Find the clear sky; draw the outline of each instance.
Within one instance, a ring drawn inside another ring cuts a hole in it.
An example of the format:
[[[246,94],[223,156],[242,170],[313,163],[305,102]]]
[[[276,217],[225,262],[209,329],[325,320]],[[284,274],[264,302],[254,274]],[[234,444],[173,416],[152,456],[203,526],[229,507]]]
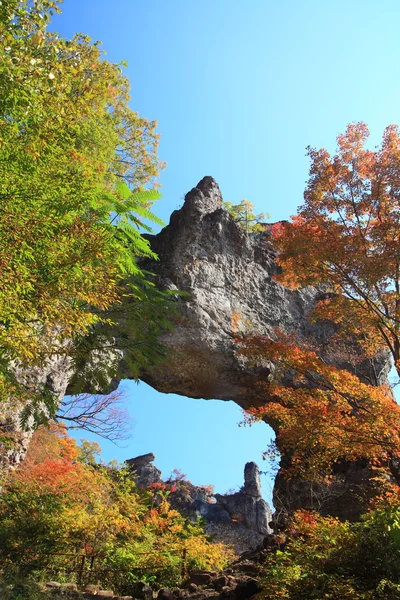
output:
[[[372,146],[377,144],[386,125],[400,122],[399,34],[400,4],[398,0],[274,0],[65,0],[62,15],[55,17],[53,27],[67,38],[80,31],[102,42],[110,61],[128,60],[127,72],[132,86],[131,107],[147,118],[157,120],[161,135],[160,158],[168,163],[161,177],[163,198],[154,211],[167,222],[171,212],[182,204],[184,195],[205,175],[212,175],[218,182],[225,200],[236,202],[246,198],[254,203],[259,211],[267,211],[273,220],[283,219],[294,213],[301,202],[308,171],[307,145],[334,150],[336,134],[343,132],[348,122],[363,120],[370,126]],[[270,433],[263,424],[251,429],[236,428],[241,418],[240,410],[232,403],[206,402],[159,394],[146,386],[131,383],[126,385],[126,395],[136,424],[128,447],[120,449],[104,444],[107,458],[123,459],[152,450],[157,456],[157,464],[167,476],[174,467],[180,468],[195,483],[214,483],[219,493],[241,485],[244,462],[248,460],[260,461],[261,452],[267,445]]]

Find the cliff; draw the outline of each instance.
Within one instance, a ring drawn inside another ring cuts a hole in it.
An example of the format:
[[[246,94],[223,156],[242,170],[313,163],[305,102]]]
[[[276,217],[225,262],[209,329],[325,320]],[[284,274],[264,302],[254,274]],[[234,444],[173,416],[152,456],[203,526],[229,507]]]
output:
[[[163,480],[160,472],[153,463],[155,459],[154,454],[150,453],[126,461],[136,483],[140,487],[157,489],[157,486],[166,487],[170,492],[168,499],[172,507],[188,518],[195,521],[200,517],[204,520],[207,533],[212,535],[215,540],[227,543],[239,554],[249,550],[253,550],[263,543],[264,537],[272,531],[269,525],[272,519],[272,512],[268,504],[262,497],[258,466],[253,462],[246,463],[244,471],[244,484],[239,492],[224,494],[213,494],[211,490],[204,486],[196,486],[186,480]]]
[[[177,296],[178,309],[173,331],[161,338],[167,349],[168,359],[162,365],[141,374],[141,379],[161,392],[179,394],[194,398],[232,400],[244,408],[264,404],[268,399],[259,384],[274,373],[274,365],[266,359],[249,360],[237,353],[234,339],[237,334],[256,333],[272,337],[276,330],[297,335],[317,347],[326,361],[354,372],[364,381],[374,384],[385,382],[390,365],[387,355],[381,354],[371,360],[358,356],[355,362],[347,362],[331,341],[336,328],[332,323],[311,321],[310,316],[317,301],[324,296],[324,290],[311,287],[295,290],[285,288],[272,278],[277,271],[275,251],[267,235],[247,235],[224,208],[219,187],[212,177],[205,177],[186,196],[183,207],[171,215],[170,223],[157,235],[147,237],[160,260],[143,263],[143,267],[154,274],[156,281],[161,288],[186,292],[184,297]],[[323,512],[356,518],[365,505],[356,498],[367,498],[370,475],[368,464],[350,465],[343,463],[337,471],[332,491],[322,490],[318,497],[318,508]],[[317,506],[311,487],[303,482],[287,482],[278,476],[275,492],[275,503],[281,506],[282,510]],[[61,396],[67,390],[72,374],[68,359],[59,357],[34,376]],[[118,378],[133,377],[122,357]],[[12,460],[16,463],[24,449],[13,454]],[[119,356],[108,349],[111,361]],[[97,359],[89,356],[88,361]]]

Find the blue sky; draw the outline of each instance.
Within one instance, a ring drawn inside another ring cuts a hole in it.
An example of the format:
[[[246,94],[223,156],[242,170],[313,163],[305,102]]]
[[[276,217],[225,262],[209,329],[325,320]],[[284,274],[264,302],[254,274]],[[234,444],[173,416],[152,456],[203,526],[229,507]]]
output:
[[[397,0],[336,0],[332,2],[315,0],[189,0],[65,0],[62,15],[55,17],[53,27],[67,38],[80,31],[102,42],[110,61],[128,60],[127,72],[132,86],[131,107],[147,118],[157,120],[161,137],[160,158],[168,163],[161,177],[163,198],[154,211],[167,222],[170,213],[181,205],[185,194],[205,175],[212,175],[219,183],[225,200],[238,202],[245,197],[255,204],[258,212],[267,211],[275,221],[293,215],[301,202],[308,170],[305,146],[334,148],[336,135],[344,130],[348,122],[363,120],[370,126],[372,146],[378,143],[386,125],[400,122],[399,34],[400,4]],[[244,462],[258,460],[269,439],[268,428],[262,424],[250,430],[236,427],[241,417],[239,409],[231,403],[208,402],[161,395],[146,386],[129,383],[125,392],[136,424],[128,447],[120,449],[104,444],[106,458],[125,458],[150,451],[157,455],[157,463],[166,475],[175,467],[180,468],[195,483],[214,483],[219,493],[241,485]]]

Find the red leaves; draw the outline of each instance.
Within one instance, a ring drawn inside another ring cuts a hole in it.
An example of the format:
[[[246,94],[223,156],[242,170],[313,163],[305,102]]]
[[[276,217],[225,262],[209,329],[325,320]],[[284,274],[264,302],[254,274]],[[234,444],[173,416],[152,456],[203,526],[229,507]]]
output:
[[[309,181],[304,195],[305,201],[290,223],[279,224],[270,230],[279,253],[278,259],[284,271],[277,279],[288,286],[326,284],[330,290],[354,301],[368,336],[380,339],[380,344],[389,348],[396,363],[400,358],[400,215],[398,204],[400,189],[400,135],[397,126],[391,125],[385,131],[381,147],[372,152],[364,148],[369,134],[367,126],[363,123],[349,124],[346,133],[337,137],[338,147],[337,154],[331,157],[326,150],[307,149],[311,160]]]
[[[400,443],[400,409],[394,401],[390,390],[385,386],[374,387],[361,383],[359,379],[347,371],[338,369],[328,364],[313,351],[301,346],[292,339],[281,336],[276,340],[253,336],[243,340],[240,352],[250,356],[264,356],[273,362],[276,367],[273,382],[265,382],[264,386],[268,400],[264,406],[248,411],[248,421],[263,419],[272,424],[277,432],[276,443],[282,454],[290,456],[290,467],[286,470],[287,477],[298,476],[306,478],[324,478],[329,475],[335,462],[342,460],[351,461],[366,458],[378,464],[397,454]],[[285,385],[279,384],[284,374]],[[286,383],[290,376],[292,384]]]

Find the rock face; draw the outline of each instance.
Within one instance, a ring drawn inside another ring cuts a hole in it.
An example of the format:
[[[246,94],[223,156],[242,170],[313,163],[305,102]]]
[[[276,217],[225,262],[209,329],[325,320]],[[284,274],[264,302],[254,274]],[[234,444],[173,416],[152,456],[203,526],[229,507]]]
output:
[[[60,354],[60,356],[55,356],[40,368],[36,366],[28,371],[23,371],[17,367],[15,373],[18,379],[23,382],[27,389],[35,390],[43,388],[47,388],[52,393],[61,400],[65,394],[66,388],[70,379],[73,375],[70,357]],[[29,430],[29,420],[27,430],[21,428],[20,423],[20,419],[22,408],[18,398],[12,398],[6,401],[2,400],[0,411],[0,420],[3,432],[8,431],[13,433],[13,444],[11,449],[5,450],[0,446],[0,470],[17,466],[24,457],[33,432]]]
[[[248,236],[223,207],[221,194],[217,184],[211,177],[205,177],[186,196],[184,206],[172,214],[169,225],[157,235],[148,237],[159,258],[158,262],[144,262],[143,266],[154,274],[161,287],[186,292],[186,296],[177,298],[179,310],[174,322],[174,330],[161,339],[168,349],[169,360],[160,366],[141,375],[142,379],[161,392],[179,394],[195,398],[232,400],[244,408],[264,404],[268,399],[259,384],[273,373],[274,365],[267,360],[249,361],[235,351],[235,335],[255,332],[271,337],[276,330],[295,334],[317,345],[326,360],[353,371],[363,380],[375,385],[386,380],[390,364],[387,356],[383,354],[372,360],[357,361],[356,365],[347,363],[331,343],[334,326],[326,322],[312,322],[309,318],[317,300],[323,297],[324,291],[309,287],[299,290],[289,290],[272,279],[277,270],[274,250],[267,236]],[[359,492],[369,478],[368,469],[343,465],[335,480],[334,497],[324,492],[323,511],[342,516],[359,514],[361,508],[356,504]],[[275,498],[280,505],[288,507],[312,507],[314,500],[304,482],[287,483],[278,477]],[[72,377],[70,364],[61,360],[36,376],[62,397]],[[246,485],[246,502],[252,503],[258,488],[255,480],[249,475],[252,484]],[[122,359],[120,371],[120,379],[132,376]],[[225,500],[225,510],[230,511],[237,499]],[[12,461],[17,462],[20,456],[14,456]],[[263,527],[257,516],[257,526]]]
[[[244,408],[265,402],[258,384],[270,376],[273,366],[267,360],[251,364],[235,352],[234,335],[255,332],[270,336],[274,331],[293,332],[326,348],[328,354],[330,338],[334,332],[334,325],[327,323],[310,323],[309,315],[323,292],[312,287],[296,290],[285,288],[272,279],[277,270],[274,250],[267,236],[248,236],[222,206],[222,197],[217,183],[210,177],[206,177],[186,195],[184,206],[171,215],[170,223],[157,236],[149,236],[153,250],[159,255],[159,261],[145,264],[146,268],[155,274],[160,285],[165,288],[178,289],[187,293],[187,297],[182,300],[174,331],[163,338],[172,355],[169,361],[155,372],[143,373],[141,378],[161,392],[180,394],[195,398],[233,400]],[[381,381],[385,378],[388,364],[385,356],[374,365]],[[375,372],[367,362],[358,369],[364,378],[375,382]]]
[[[268,399],[259,384],[272,375],[274,367],[268,360],[249,361],[235,351],[234,337],[238,334],[257,333],[271,337],[276,330],[295,334],[316,346],[327,361],[353,372],[362,380],[373,385],[385,382],[391,364],[386,354],[377,355],[374,360],[357,360],[353,363],[347,362],[331,341],[336,326],[327,322],[311,322],[310,315],[317,301],[324,296],[324,290],[310,287],[297,290],[288,289],[274,281],[273,276],[277,271],[276,254],[267,236],[248,236],[223,207],[221,194],[217,184],[211,177],[206,177],[187,194],[182,208],[172,214],[169,225],[156,236],[149,236],[153,250],[159,255],[159,261],[145,264],[146,269],[154,273],[161,287],[182,290],[188,295],[180,301],[180,308],[174,331],[162,339],[169,350],[170,360],[155,372],[142,373],[142,379],[161,392],[176,393],[195,398],[232,400],[244,408],[264,404]],[[284,511],[301,507],[318,508],[321,512],[355,519],[365,508],[365,484],[370,478],[368,468],[344,464],[336,475],[332,493],[323,489],[316,499],[314,490],[302,482],[286,482],[278,475],[273,502]]]
[[[132,459],[128,459],[126,462],[131,472],[135,474],[134,480],[139,487],[146,487],[155,483],[159,483],[162,481],[161,476],[161,472],[153,463],[155,456],[152,452],[147,454],[142,455]]]
[[[272,518],[272,513],[268,504],[262,497],[258,465],[252,461],[245,465],[244,476],[244,485],[239,492],[231,494],[218,494],[212,495],[212,491],[203,486],[196,486],[185,480],[178,481],[162,480],[160,471],[152,464],[155,459],[154,454],[150,453],[126,461],[138,486],[145,487],[162,484],[167,486],[171,491],[169,498],[171,505],[182,514],[195,521],[199,517],[205,520],[207,533],[212,534],[216,539],[230,544],[239,553],[254,549],[262,543],[265,536],[271,532],[269,524]]]

